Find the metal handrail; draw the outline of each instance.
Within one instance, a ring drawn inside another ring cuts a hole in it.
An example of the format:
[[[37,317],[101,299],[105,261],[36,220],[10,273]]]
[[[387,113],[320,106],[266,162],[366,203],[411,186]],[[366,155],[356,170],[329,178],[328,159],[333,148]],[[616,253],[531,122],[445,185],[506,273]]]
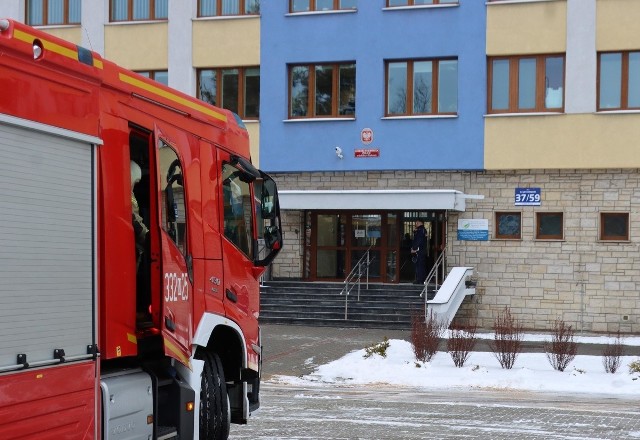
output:
[[[424,283],[424,287],[421,292],[419,297],[424,297],[425,303],[424,309],[425,311],[425,315],[426,317],[427,309],[428,289],[430,284],[435,276],[435,291],[437,291],[444,281],[445,277],[445,266],[444,261],[445,259],[446,249],[443,249],[431,270],[427,276]]]
[[[363,266],[366,270],[366,288],[368,291],[369,283],[369,266],[373,260],[370,256],[371,245],[369,247],[363,256],[359,259],[343,282],[344,286],[339,295],[345,294],[345,320],[347,320],[348,312],[348,297],[352,289],[357,285],[358,287],[358,296],[357,300],[360,301],[360,290],[361,280],[363,273]]]

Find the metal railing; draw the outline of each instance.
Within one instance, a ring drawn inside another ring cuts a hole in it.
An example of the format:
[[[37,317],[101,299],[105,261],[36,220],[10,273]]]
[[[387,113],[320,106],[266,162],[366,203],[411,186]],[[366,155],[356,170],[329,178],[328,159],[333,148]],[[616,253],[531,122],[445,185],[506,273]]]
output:
[[[435,286],[434,290],[436,293],[444,281],[446,277],[446,269],[445,265],[446,251],[444,248],[436,260],[433,267],[427,276],[424,283],[424,287],[420,293],[420,297],[424,297],[424,305],[425,317],[427,313],[427,303],[430,284],[431,285]],[[435,277],[435,281],[433,284],[432,281]]]
[[[360,293],[362,276],[366,274],[366,290],[369,286],[369,267],[374,258],[370,258],[371,245],[362,257],[358,261],[344,281],[344,286],[339,295],[345,295],[345,315],[344,319],[348,320],[348,297],[351,291],[357,284],[358,290],[358,295],[357,300],[360,301]]]

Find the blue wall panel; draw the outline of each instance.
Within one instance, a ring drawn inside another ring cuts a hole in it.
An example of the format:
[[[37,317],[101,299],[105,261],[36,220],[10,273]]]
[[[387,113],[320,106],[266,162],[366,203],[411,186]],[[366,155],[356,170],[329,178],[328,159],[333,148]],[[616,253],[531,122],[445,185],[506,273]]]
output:
[[[486,108],[485,3],[479,0],[463,0],[455,7],[384,8],[385,0],[360,0],[356,12],[289,14],[287,0],[265,2],[261,3],[261,58],[260,165],[264,170],[281,172],[420,169],[424,170],[483,169],[483,116]],[[435,58],[458,57],[458,117],[385,118],[385,60]],[[288,108],[287,65],[301,63],[327,63],[356,61],[356,120],[287,120]],[[379,158],[354,158],[354,150],[359,148],[377,148],[381,153]],[[369,146],[361,144],[360,133],[364,127],[374,131],[374,142]],[[334,152],[337,145],[344,151],[344,159],[339,159]]]

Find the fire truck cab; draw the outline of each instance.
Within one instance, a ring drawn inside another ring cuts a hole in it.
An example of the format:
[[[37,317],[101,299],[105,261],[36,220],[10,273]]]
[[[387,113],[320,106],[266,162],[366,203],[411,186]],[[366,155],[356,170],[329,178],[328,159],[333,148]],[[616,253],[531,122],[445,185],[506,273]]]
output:
[[[258,408],[262,348],[258,322],[260,278],[282,246],[277,187],[272,178],[251,164],[247,131],[239,117],[119,67],[95,53],[12,20],[1,19],[0,28],[0,218],[0,439],[227,439],[231,423],[246,423],[252,411]]]

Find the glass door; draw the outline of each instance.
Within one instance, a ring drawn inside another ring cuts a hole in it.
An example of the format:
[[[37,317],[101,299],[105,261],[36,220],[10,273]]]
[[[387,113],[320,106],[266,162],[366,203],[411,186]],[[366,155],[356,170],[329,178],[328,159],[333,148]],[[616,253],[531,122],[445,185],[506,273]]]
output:
[[[347,216],[343,214],[317,214],[316,218],[315,237],[315,278],[320,279],[337,279],[344,280],[348,272],[345,273],[345,269],[347,222]]]
[[[381,258],[383,245],[382,234],[382,215],[378,214],[353,214],[351,217],[351,235],[350,270],[357,265],[361,258],[363,258],[368,250],[371,262],[369,268],[369,279],[379,279],[382,277],[381,268],[382,270]]]

